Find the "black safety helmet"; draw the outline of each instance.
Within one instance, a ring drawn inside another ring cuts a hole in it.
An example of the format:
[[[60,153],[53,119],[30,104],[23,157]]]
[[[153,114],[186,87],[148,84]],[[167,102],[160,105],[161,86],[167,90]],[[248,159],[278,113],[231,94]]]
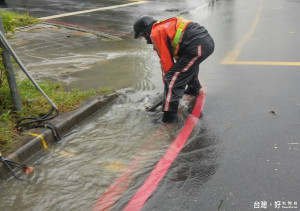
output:
[[[135,21],[133,26],[135,35],[134,36],[135,40],[136,39],[144,35],[149,34],[151,33],[151,29],[154,22],[155,24],[156,20],[153,19],[153,17],[147,15],[143,15],[143,16],[138,17]]]

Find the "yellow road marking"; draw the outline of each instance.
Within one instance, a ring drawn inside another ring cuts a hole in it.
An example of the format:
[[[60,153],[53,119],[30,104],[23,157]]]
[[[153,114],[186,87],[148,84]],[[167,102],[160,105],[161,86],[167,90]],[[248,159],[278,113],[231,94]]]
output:
[[[127,166],[123,164],[118,162],[114,162],[110,163],[106,163],[105,166],[104,165],[106,171],[123,171],[126,167]]]
[[[254,32],[256,28],[259,21],[260,16],[262,11],[263,6],[263,2],[264,1],[260,0],[260,4],[255,17],[254,21],[253,21],[251,26],[248,31],[241,40],[237,44],[232,51],[229,52],[225,57],[221,63],[222,64],[231,64],[235,63],[240,53],[246,42],[250,39]]]
[[[28,134],[33,136],[38,137],[42,140],[43,146],[46,150],[48,148],[45,139],[44,141],[44,137],[42,135],[33,133],[28,133]]]
[[[20,41],[12,42],[13,45],[22,45],[27,44],[30,42],[27,40],[24,40]]]
[[[248,31],[244,36],[237,44],[234,48],[234,49],[228,52],[228,53],[222,61],[221,64],[244,65],[261,65],[280,66],[300,66],[300,62],[287,62],[259,61],[238,61],[237,59],[245,44],[252,36],[257,26],[262,12],[263,4],[263,0],[260,0],[260,4],[255,16],[255,18],[251,26]]]
[[[57,15],[50,16],[39,18],[39,19],[43,20],[48,19],[46,20],[53,19],[63,17],[71,16],[76,15],[88,13],[99,11],[102,11],[112,9],[124,7],[140,4],[149,2],[147,1],[137,1],[139,2],[135,2],[126,4],[117,5],[106,7],[99,8],[87,10],[75,12],[73,12]]]

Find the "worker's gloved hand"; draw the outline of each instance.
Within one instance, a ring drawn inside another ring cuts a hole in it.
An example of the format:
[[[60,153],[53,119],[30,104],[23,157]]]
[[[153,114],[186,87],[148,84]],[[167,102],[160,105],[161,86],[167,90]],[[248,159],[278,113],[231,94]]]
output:
[[[178,118],[177,113],[174,112],[164,111],[163,117],[162,119],[163,123],[176,123],[178,122]]]

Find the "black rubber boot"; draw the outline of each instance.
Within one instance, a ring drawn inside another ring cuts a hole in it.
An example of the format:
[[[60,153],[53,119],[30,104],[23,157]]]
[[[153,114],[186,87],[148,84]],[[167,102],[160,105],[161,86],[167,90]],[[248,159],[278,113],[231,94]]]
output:
[[[162,121],[164,123],[176,123],[178,122],[178,118],[177,113],[165,111],[163,116]]]
[[[199,90],[195,90],[194,88],[188,87],[184,92],[184,94],[193,95],[198,95],[199,94]]]

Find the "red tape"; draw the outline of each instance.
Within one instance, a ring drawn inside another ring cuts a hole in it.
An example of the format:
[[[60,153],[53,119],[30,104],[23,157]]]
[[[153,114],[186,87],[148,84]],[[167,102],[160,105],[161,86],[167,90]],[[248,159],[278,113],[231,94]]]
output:
[[[199,120],[204,105],[206,93],[201,90],[196,100],[193,110],[191,114],[187,119],[186,123],[184,127],[172,143],[162,158],[158,163],[144,183],[139,189],[130,202],[126,206],[125,210],[139,210],[142,208],[149,197],[157,187],[159,183],[164,176],[171,165],[186,142],[190,134]],[[94,207],[93,211],[97,211],[110,210],[123,192],[127,190],[133,177],[133,173],[142,167],[138,164],[142,160],[147,158],[141,155],[135,158],[130,164],[129,166],[121,175],[106,191],[98,200]],[[148,150],[149,146],[145,146],[142,151]],[[149,141],[153,142],[155,138],[154,138]],[[158,131],[156,135],[162,132]],[[187,94],[186,101],[189,97]]]
[[[100,31],[105,32],[110,34],[114,34],[122,37],[131,37],[131,36],[120,32],[114,31],[103,29],[102,29],[91,27],[75,24],[74,24],[63,22],[51,20],[43,20],[46,22],[58,24],[81,29],[85,29],[95,31]]]
[[[147,200],[153,192],[157,187],[159,183],[164,176],[171,165],[183,147],[192,131],[197,123],[199,119],[204,105],[205,99],[205,92],[201,90],[196,100],[194,108],[191,115],[187,119],[186,123],[184,127],[179,134],[175,139],[166,152],[162,158],[157,164],[151,173],[127,205],[123,211],[132,211],[132,210],[136,211],[141,210]]]

